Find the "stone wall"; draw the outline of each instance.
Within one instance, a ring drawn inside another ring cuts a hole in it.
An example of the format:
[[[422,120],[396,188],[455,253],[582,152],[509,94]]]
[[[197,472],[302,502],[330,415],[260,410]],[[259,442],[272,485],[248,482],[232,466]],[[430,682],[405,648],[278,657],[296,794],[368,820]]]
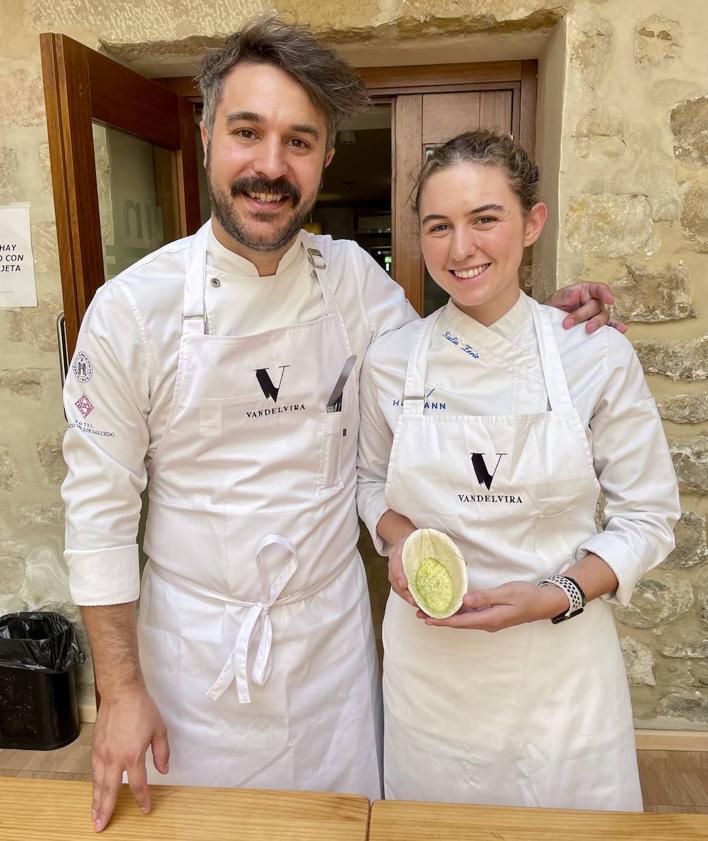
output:
[[[537,0],[365,0],[356,4],[322,0],[236,0],[0,0],[4,37],[0,45],[0,202],[31,201],[39,307],[0,313],[0,613],[30,607],[58,609],[76,621],[79,615],[69,602],[62,551],[63,529],[59,487],[64,472],[59,445],[65,420],[61,408],[55,321],[62,307],[38,42],[40,31],[62,32],[155,76],[193,73],[198,52],[252,15],[271,10],[293,12],[357,62],[387,64],[443,60],[467,61],[538,57],[545,88],[538,117],[544,132],[544,166],[555,160],[555,172],[545,180],[556,220],[546,239],[539,290],[580,278],[607,279],[618,292],[616,313],[632,323],[631,333],[664,419],[682,489],[683,516],[677,531],[678,547],[669,560],[641,583],[630,608],[617,612],[639,725],[702,729],[708,728],[708,569],[705,522],[708,505],[708,398],[705,387],[708,374],[708,81],[708,13],[702,0],[566,0],[560,3]],[[379,617],[385,601],[385,569],[366,549],[375,612]],[[85,699],[91,700],[91,663],[81,673]]]
[[[705,523],[708,486],[708,395],[706,391],[708,337],[708,227],[708,95],[706,42],[708,15],[700,3],[635,2],[577,3],[567,19],[568,53],[560,190],[561,226],[558,257],[559,276],[608,279],[618,294],[614,313],[631,324],[631,334],[664,420],[682,493],[682,517],[676,532],[677,548],[666,562],[641,582],[629,608],[616,611],[632,688],[636,721],[649,726],[699,728],[708,727],[708,572]]]

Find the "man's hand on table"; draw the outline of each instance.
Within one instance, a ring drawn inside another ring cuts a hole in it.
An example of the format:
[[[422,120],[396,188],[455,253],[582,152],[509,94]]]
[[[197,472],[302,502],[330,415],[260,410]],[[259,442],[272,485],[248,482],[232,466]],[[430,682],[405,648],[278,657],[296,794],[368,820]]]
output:
[[[144,813],[151,811],[151,802],[146,773],[145,758],[147,748],[151,746],[155,768],[164,775],[168,772],[170,750],[165,725],[156,706],[144,687],[133,686],[110,698],[102,697],[97,716],[92,759],[93,771],[93,792],[92,815],[95,830],[100,833],[111,819],[122,780],[123,771],[127,771],[129,785],[137,803]]]

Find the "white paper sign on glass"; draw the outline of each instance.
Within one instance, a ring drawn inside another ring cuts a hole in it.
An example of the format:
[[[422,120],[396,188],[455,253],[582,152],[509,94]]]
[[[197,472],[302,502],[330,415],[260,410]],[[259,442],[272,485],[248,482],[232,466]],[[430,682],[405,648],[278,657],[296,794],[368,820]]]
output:
[[[26,203],[0,206],[0,308],[37,307],[37,301],[34,264],[31,241],[30,220],[30,205]]]

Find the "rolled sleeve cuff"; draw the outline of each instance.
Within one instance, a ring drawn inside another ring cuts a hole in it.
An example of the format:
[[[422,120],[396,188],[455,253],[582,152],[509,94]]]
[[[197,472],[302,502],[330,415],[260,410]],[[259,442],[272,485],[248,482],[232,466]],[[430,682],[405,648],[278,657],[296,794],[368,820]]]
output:
[[[635,586],[647,567],[636,554],[625,542],[609,532],[605,531],[597,534],[581,545],[576,552],[576,560],[579,561],[589,553],[595,554],[604,560],[616,575],[619,583],[617,590],[613,593],[607,594],[601,598],[611,603],[626,607],[630,602]]]
[[[69,568],[69,583],[72,600],[78,605],[87,606],[118,604],[136,601],[139,596],[140,585],[139,578],[139,557],[137,543],[129,546],[92,550],[82,550],[66,549],[64,555]]]
[[[377,529],[377,525],[382,516],[389,508],[385,500],[383,493],[379,494],[373,495],[363,504],[360,503],[360,515],[370,534],[376,551],[382,556],[386,557],[390,549],[389,545],[378,535]]]

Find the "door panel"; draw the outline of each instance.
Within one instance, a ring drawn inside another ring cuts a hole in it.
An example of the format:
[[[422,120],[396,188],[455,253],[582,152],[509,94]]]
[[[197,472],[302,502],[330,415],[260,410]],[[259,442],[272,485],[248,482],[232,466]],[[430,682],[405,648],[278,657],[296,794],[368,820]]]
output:
[[[443,94],[428,94],[423,96],[422,142],[424,145],[431,144],[440,144],[461,132],[476,129],[480,123],[480,102],[483,95],[479,93],[445,93]]]
[[[488,128],[501,133],[508,133],[513,134],[512,118],[513,96],[512,91],[499,90],[481,93],[479,127]]]

